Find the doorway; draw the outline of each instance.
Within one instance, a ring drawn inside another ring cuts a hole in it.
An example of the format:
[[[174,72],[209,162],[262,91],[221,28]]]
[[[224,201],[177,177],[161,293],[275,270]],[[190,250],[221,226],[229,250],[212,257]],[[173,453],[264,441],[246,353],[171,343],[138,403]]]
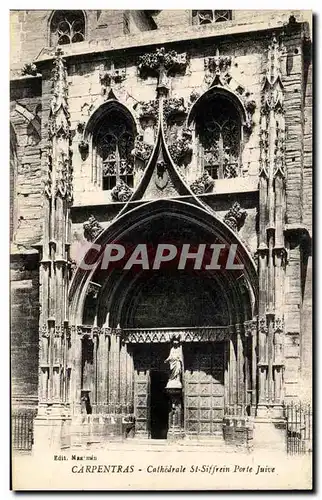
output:
[[[151,383],[150,388],[151,392],[150,421],[151,439],[167,439],[170,404],[168,395],[165,388],[168,380],[168,372],[152,370],[151,373]]]

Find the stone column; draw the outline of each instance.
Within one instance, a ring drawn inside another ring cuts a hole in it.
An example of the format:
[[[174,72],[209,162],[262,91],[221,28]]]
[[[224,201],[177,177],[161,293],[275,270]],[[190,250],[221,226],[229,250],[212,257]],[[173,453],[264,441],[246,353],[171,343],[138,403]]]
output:
[[[120,413],[120,329],[118,328],[111,331],[110,342],[109,367],[109,413],[115,414]]]

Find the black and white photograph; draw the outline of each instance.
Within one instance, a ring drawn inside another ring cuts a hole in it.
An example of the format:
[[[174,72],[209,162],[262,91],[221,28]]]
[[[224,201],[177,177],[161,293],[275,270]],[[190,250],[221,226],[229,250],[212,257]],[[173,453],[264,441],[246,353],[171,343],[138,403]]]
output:
[[[142,490],[312,490],[313,440],[312,357],[312,51],[312,14],[311,10],[192,10],[179,8],[159,10],[10,10],[10,269],[11,461],[13,490],[137,491]]]

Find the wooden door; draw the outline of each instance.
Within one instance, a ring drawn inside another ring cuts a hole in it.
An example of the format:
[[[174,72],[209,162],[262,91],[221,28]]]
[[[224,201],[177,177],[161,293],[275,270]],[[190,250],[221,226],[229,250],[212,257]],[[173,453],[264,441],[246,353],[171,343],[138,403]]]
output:
[[[189,343],[184,346],[184,402],[185,406],[184,410],[185,428],[186,434],[203,436],[216,434],[222,432],[222,421],[224,413],[224,347],[223,343]]]

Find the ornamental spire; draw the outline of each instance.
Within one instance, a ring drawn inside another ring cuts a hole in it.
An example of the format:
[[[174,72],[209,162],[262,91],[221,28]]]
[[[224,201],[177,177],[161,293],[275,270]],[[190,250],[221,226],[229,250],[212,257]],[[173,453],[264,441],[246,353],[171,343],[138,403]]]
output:
[[[56,136],[67,138],[69,137],[70,123],[70,117],[68,109],[67,98],[68,94],[67,73],[64,61],[62,57],[63,53],[62,49],[58,47],[55,53],[54,67],[52,72],[53,90],[53,96],[51,102],[49,121],[49,132],[51,137]]]

